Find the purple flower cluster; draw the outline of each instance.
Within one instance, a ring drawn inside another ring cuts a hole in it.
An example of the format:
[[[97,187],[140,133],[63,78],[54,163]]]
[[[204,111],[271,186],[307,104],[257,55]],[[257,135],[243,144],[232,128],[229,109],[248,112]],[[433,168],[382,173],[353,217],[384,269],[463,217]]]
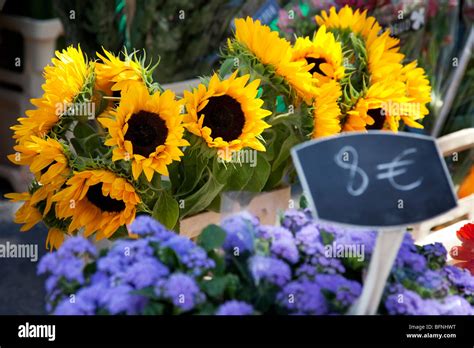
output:
[[[294,236],[287,228],[264,225],[257,227],[257,237],[261,238],[268,241],[271,245],[271,249],[270,249],[272,256],[280,258],[292,264],[296,263],[299,259],[299,253]]]
[[[256,218],[246,213],[228,217],[221,223],[226,235],[221,251],[209,253],[193,241],[169,231],[150,217],[139,216],[130,227],[137,239],[117,240],[108,251],[99,255],[94,246],[84,238],[76,237],[68,239],[57,252],[46,255],[38,266],[38,273],[49,275],[46,284],[51,311],[56,314],[73,314],[90,315],[95,314],[192,313],[215,313],[219,315],[251,315],[268,311],[287,314],[313,315],[346,313],[362,293],[362,280],[375,246],[377,232],[336,227],[312,220],[308,211],[289,210],[282,217],[280,226],[260,225]],[[446,249],[438,243],[421,247],[415,245],[412,237],[407,232],[398,253],[384,293],[381,312],[396,315],[448,314],[453,315],[474,314],[474,278],[468,271],[446,265]],[[355,246],[362,246],[363,255],[338,254],[333,250],[348,250]]]
[[[395,315],[474,315],[474,309],[468,301],[459,295],[452,295],[439,299],[424,299],[416,292],[406,289],[399,285],[392,287],[390,295],[387,296],[384,304],[388,314]]]
[[[313,281],[305,280],[294,281],[285,286],[277,296],[278,304],[293,314],[312,314],[316,315],[323,314],[336,314],[347,311],[349,308],[361,294],[361,286],[358,282],[349,280],[340,275],[334,275],[320,274],[315,277]]]
[[[186,266],[191,272],[195,276],[199,276],[203,274],[210,269],[214,268],[215,264],[213,260],[209,259],[206,252],[189,239],[185,237],[177,235],[174,235],[162,244],[162,246],[172,249],[176,254],[180,262]]]
[[[252,315],[254,312],[254,308],[249,304],[245,302],[241,301],[232,300],[223,304],[217,309],[216,314],[217,315],[226,315],[224,316],[233,315],[237,315],[241,316],[246,315]]]
[[[223,246],[225,252],[241,254],[254,251],[255,229],[258,224],[258,220],[253,216],[247,213],[242,213],[228,217],[222,221],[221,226],[227,233],[226,239]]]
[[[277,296],[277,303],[290,314],[305,315],[319,315],[328,313],[328,305],[319,285],[314,282],[306,281],[293,281],[286,285]]]
[[[416,272],[421,272],[427,268],[427,260],[423,255],[419,253],[411,235],[412,234],[406,233],[403,241],[396,258],[395,263],[395,267],[400,268],[407,268],[412,270]]]
[[[80,284],[84,284],[83,270],[86,264],[86,259],[96,256],[96,251],[93,245],[88,241],[80,237],[74,237],[65,241],[62,247],[56,253],[49,253],[44,256],[39,263],[37,270],[39,274],[50,274],[46,282],[46,290],[51,293],[53,292],[58,285],[58,282],[63,279],[69,282],[76,282]]]
[[[474,278],[468,270],[463,269],[453,266],[445,266],[442,271],[446,276],[451,285],[461,292],[467,296],[472,297],[474,296]]]
[[[91,262],[98,254],[90,242],[80,237],[70,238],[59,250],[44,257],[39,266],[39,272],[48,274],[47,289],[51,301],[56,301],[61,293],[57,279],[64,277],[69,281],[75,280],[82,285],[75,293],[64,294],[53,312],[56,314],[81,314],[85,315],[102,313],[119,314],[141,314],[149,301],[147,296],[140,295],[139,291],[149,288],[156,293],[156,300],[168,303],[181,312],[193,310],[196,306],[205,301],[205,295],[200,290],[195,278],[202,275],[215,266],[214,261],[208,257],[206,252],[190,240],[167,230],[155,220],[145,216],[139,216],[131,226],[131,230],[141,238],[116,241],[105,255],[95,259],[96,271],[87,278],[84,271],[86,255]],[[166,264],[156,255],[172,249],[179,264]]]
[[[270,257],[255,255],[250,258],[248,262],[249,266],[248,266],[254,280],[257,285],[264,281],[281,287],[291,280],[291,270],[288,264],[278,259]]]
[[[175,273],[165,281],[158,285],[155,289],[156,294],[170,300],[175,306],[183,311],[189,311],[199,304],[203,303],[205,300],[205,295],[200,290],[194,278],[184,274]]]
[[[305,226],[313,221],[310,210],[308,209],[303,210],[289,209],[284,214],[281,220],[281,225],[292,232],[295,233]]]
[[[332,293],[332,297],[334,297],[335,305],[337,306],[341,306],[347,309],[351,306],[360,295],[362,290],[362,287],[360,283],[356,281],[350,280],[338,274],[335,275],[321,274],[314,277],[314,282],[319,285],[322,290],[328,292]]]

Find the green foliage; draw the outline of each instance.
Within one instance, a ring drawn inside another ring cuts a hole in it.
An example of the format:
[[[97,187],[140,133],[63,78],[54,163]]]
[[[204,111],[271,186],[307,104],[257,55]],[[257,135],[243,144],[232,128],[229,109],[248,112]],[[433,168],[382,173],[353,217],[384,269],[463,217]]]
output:
[[[209,251],[219,248],[223,245],[226,237],[226,233],[223,229],[216,225],[212,224],[204,229],[198,238],[197,242],[204,250]]]
[[[179,216],[179,207],[178,203],[174,198],[169,192],[165,190],[161,190],[157,200],[153,208],[152,216],[166,227],[170,229],[174,228],[177,223]]]

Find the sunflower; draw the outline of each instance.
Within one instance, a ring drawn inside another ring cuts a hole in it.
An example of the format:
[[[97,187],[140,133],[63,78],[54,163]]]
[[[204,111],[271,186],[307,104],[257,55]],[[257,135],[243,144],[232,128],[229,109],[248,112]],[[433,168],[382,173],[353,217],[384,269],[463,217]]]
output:
[[[35,136],[31,136],[30,140],[27,140],[22,143],[15,146],[16,153],[8,156],[9,160],[18,165],[28,165],[40,186],[32,195],[31,202],[34,205],[46,199],[46,206],[43,214],[46,215],[49,211],[52,205],[52,197],[55,192],[62,187],[70,173],[70,169],[68,164],[68,160],[65,154],[63,146],[60,142],[52,138],[42,139]]]
[[[342,64],[343,56],[341,44],[335,39],[333,34],[326,31],[326,28],[323,24],[318,30],[312,40],[307,37],[303,38],[297,38],[293,50],[292,61],[302,61],[306,64],[312,64],[311,70],[309,71],[317,81],[317,86],[327,82],[332,79],[337,81],[343,78],[344,74],[344,67]]]
[[[378,82],[370,86],[365,95],[358,100],[354,108],[347,112],[347,116],[343,128],[344,131],[363,131],[367,129],[372,130],[391,130],[397,132],[400,118],[399,108],[394,106],[403,104],[411,100],[405,96],[405,85],[400,81],[388,81],[386,82]]]
[[[335,80],[331,80],[323,85],[317,90],[317,95],[314,104],[313,116],[314,118],[314,128],[312,137],[315,138],[332,135],[340,133],[341,129],[340,121],[341,113],[338,103],[338,99],[341,97],[342,93],[340,85]]]
[[[15,215],[15,223],[23,224],[20,230],[21,232],[27,231],[34,227],[37,224],[42,221],[42,215],[40,211],[31,203],[31,195],[27,192],[21,193],[9,193],[4,196],[14,202],[24,201],[23,205],[18,209]]]
[[[221,81],[216,73],[211,78],[208,87],[201,84],[191,92],[184,91],[184,100],[187,112],[184,117],[184,125],[188,131],[204,139],[210,148],[216,148],[220,157],[226,160],[230,160],[232,152],[247,147],[260,151],[265,151],[265,146],[257,139],[265,129],[271,127],[262,119],[271,114],[271,112],[261,108],[264,102],[257,97],[260,80],[255,80],[248,84],[250,76],[237,77],[236,71],[227,79]]]
[[[309,72],[310,67],[304,61],[292,61],[292,48],[290,44],[287,40],[280,38],[278,33],[263,25],[258,20],[254,21],[251,17],[244,19],[235,19],[235,40],[247,49],[262,63],[270,66],[274,69],[276,74],[285,80],[296,92],[301,97],[308,103],[314,97],[314,88],[312,78]],[[232,46],[228,47],[232,50]]]
[[[23,205],[18,209],[15,215],[15,223],[23,224],[20,230],[21,232],[28,231],[43,220],[43,215],[32,201],[32,195],[27,192],[22,193],[14,193],[6,194],[5,197],[10,199],[15,202],[24,201]],[[49,229],[46,241],[46,248],[50,250],[57,249],[59,248],[64,240],[65,233],[60,229],[56,227],[53,227]]]
[[[52,199],[56,202],[56,214],[58,218],[66,219],[71,217],[71,222],[69,226],[68,232],[71,233],[81,228],[85,229],[84,235],[88,238],[92,233],[97,232],[97,239],[108,238],[122,226],[131,223],[135,217],[136,211],[136,207],[140,202],[140,198],[132,185],[123,178],[117,176],[112,172],[105,170],[87,170],[82,172],[76,172],[66,183],[67,187],[56,194]]]
[[[46,241],[46,248],[50,250],[54,250],[53,249],[57,250],[61,246],[64,241],[66,233],[59,229],[54,227],[49,229]]]
[[[423,69],[418,67],[416,60],[403,67],[402,72],[406,87],[406,96],[412,99],[411,105],[417,106],[410,112],[403,112],[401,117],[405,124],[411,127],[420,128],[424,128],[414,120],[422,120],[429,112],[428,108],[425,105],[431,101],[431,87]]]
[[[111,113],[112,117],[99,117],[99,122],[108,129],[110,136],[105,145],[114,147],[112,160],[117,161],[121,160],[132,161],[132,173],[135,181],[143,171],[147,179],[151,181],[155,172],[168,176],[167,166],[174,161],[179,161],[183,153],[179,147],[190,145],[187,141],[183,139],[184,129],[182,123],[183,117],[180,113],[180,105],[172,91],[168,90],[162,93],[157,92],[150,96],[145,86],[136,83],[133,87],[124,91],[118,108]]]
[[[367,9],[362,12],[358,9],[354,11],[350,6],[346,5],[337,12],[334,6],[329,9],[329,15],[324,9],[320,15],[315,16],[315,20],[319,26],[325,25],[329,29],[335,28],[344,30],[347,29],[357,34],[361,34],[365,39],[372,35],[380,33],[382,29],[375,18],[371,16],[367,16]],[[395,38],[394,41],[398,41]]]
[[[142,72],[142,68],[140,64],[137,60],[126,54],[124,60],[122,60],[103,48],[105,56],[104,56],[97,52],[97,56],[103,61],[96,63],[96,84],[98,88],[106,92],[112,91],[113,92],[122,90],[129,86],[130,82],[144,82]]]
[[[375,83],[386,79],[391,76],[398,77],[401,75],[402,64],[401,63],[404,58],[403,54],[399,53],[399,40],[390,36],[390,31],[388,30],[379,35],[382,31],[381,27],[377,22],[375,18],[371,16],[367,17],[367,11],[360,12],[360,10],[353,11],[350,7],[346,5],[337,13],[335,7],[331,7],[329,14],[325,11],[321,11],[321,15],[315,17],[317,23],[321,26],[326,26],[328,30],[339,32],[348,30],[361,36],[364,40],[368,58],[368,68],[371,75],[371,83]]]
[[[18,119],[20,124],[10,128],[14,131],[14,137],[19,144],[28,139],[33,135],[41,137],[48,133],[59,120],[62,108],[65,103],[72,103],[82,90],[88,76],[91,72],[91,67],[88,62],[80,47],[76,48],[71,46],[61,52],[56,51],[56,58],[52,59],[52,66],[45,67],[45,82],[42,87],[45,92],[41,98],[31,100],[32,104],[38,108],[27,111],[26,116]]]

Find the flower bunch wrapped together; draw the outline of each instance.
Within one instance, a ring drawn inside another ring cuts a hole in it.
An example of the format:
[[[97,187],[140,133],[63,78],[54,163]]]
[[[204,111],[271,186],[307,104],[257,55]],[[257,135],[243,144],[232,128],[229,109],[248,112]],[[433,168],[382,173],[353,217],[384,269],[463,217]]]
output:
[[[404,55],[399,52],[399,41],[391,37],[389,29],[385,32],[373,17],[367,16],[367,12],[354,11],[346,5],[338,13],[333,6],[328,13],[324,11],[315,18],[319,27],[312,37],[297,37],[293,45],[266,26],[250,18],[235,20],[235,38],[229,40],[221,70],[236,70],[262,82],[264,106],[273,113],[266,121],[272,126],[263,132],[263,138],[268,141],[267,152],[262,156],[272,165],[265,188],[279,187],[292,170],[289,148],[305,140],[351,131],[382,130],[398,131],[402,122],[410,127],[423,128],[419,122],[429,113],[426,104],[430,102],[430,86],[423,69],[418,67],[415,60],[404,66]]]
[[[255,217],[244,213],[226,218],[220,227],[213,225],[206,227],[196,243],[184,237],[177,236],[149,217],[139,216],[130,227],[139,239],[117,241],[110,250],[99,255],[93,246],[83,238],[71,238],[57,252],[46,255],[40,262],[38,272],[47,274],[48,310],[57,314],[214,314],[223,315],[290,314],[310,315],[347,313],[361,293],[363,280],[375,243],[376,232],[337,228],[314,221],[307,211],[288,210],[282,217],[280,226],[261,225]],[[439,244],[417,247],[407,233],[388,281],[379,312],[383,314],[474,314],[474,278],[466,271],[446,264],[446,250]],[[342,250],[362,250],[362,253],[338,253]]]
[[[338,52],[334,50],[335,57],[309,56],[318,59],[316,65],[322,73],[313,74],[319,81],[329,78],[338,82],[342,91],[341,112],[335,119],[339,121],[342,131],[359,131],[369,129],[378,129],[396,131],[400,128],[400,120],[410,127],[423,128],[419,122],[429,113],[426,105],[431,99],[429,82],[422,68],[418,68],[415,60],[403,66],[404,55],[399,52],[399,40],[391,37],[389,29],[384,32],[373,16],[367,16],[367,12],[353,11],[350,7],[346,6],[337,13],[334,7],[328,12],[322,11],[321,16],[316,16],[316,21],[320,27],[314,41],[317,42],[316,37],[321,30],[323,34],[327,31],[332,34],[342,47],[344,54],[342,58],[345,74],[341,79],[337,79],[338,64],[340,56]],[[316,107],[315,117],[318,118]]]
[[[24,224],[23,231],[42,221],[50,228],[46,243],[49,248],[58,248],[67,234],[72,235],[83,229],[85,236],[95,234],[98,239],[129,234],[125,226],[133,221],[137,212],[153,213],[171,228],[175,225],[179,214],[177,205],[170,193],[161,183],[161,175],[167,175],[169,165],[183,156],[182,147],[189,144],[184,138],[183,116],[180,112],[180,105],[173,92],[163,90],[151,77],[154,67],[146,66],[144,58],[140,60],[136,55],[124,55],[123,60],[106,51],[104,57],[98,53],[99,61],[88,60],[79,48],[70,47],[57,53],[50,66],[45,67],[44,95],[32,101],[36,108],[27,112],[25,117],[19,118],[19,124],[12,127],[16,141],[15,152],[8,158],[15,164],[28,166],[35,177],[27,193],[6,195],[11,199],[25,202],[16,215],[16,222]]]

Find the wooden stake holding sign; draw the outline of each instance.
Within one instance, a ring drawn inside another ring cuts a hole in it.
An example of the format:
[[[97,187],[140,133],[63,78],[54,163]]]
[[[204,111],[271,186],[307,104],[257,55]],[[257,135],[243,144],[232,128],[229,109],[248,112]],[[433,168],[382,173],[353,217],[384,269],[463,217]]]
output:
[[[364,133],[351,133],[307,142],[292,148],[293,160],[306,196],[315,217],[322,221],[378,230],[377,238],[361,297],[352,310],[352,314],[375,314],[379,305],[385,285],[403,239],[407,226],[431,218],[456,207],[456,199],[445,163],[433,138],[409,133],[394,133],[375,131]]]

